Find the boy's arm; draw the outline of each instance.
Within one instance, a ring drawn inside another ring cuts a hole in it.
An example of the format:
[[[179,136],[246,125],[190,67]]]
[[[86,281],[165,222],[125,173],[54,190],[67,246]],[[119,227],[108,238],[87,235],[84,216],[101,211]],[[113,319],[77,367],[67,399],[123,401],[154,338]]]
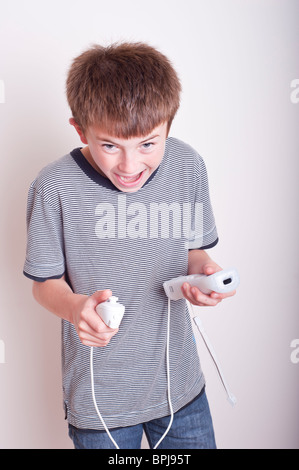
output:
[[[204,250],[198,250],[190,250],[188,256],[188,274],[201,274],[210,275],[216,272],[221,270],[222,268],[214,262]],[[225,294],[221,294],[214,292],[208,295],[204,294],[196,287],[191,287],[189,283],[184,283],[182,287],[182,291],[186,299],[190,301],[193,305],[204,306],[216,306],[224,298],[232,296],[235,294],[235,291]]]
[[[76,294],[73,292],[63,277],[59,279],[50,279],[43,282],[33,282],[33,295],[37,302],[45,308],[59,317],[72,323],[75,327],[81,342],[85,345],[89,346],[102,347],[107,345],[112,337],[117,333],[118,329],[110,329],[100,318],[95,309],[98,304],[107,300],[112,295],[110,290],[97,291],[91,296]]]

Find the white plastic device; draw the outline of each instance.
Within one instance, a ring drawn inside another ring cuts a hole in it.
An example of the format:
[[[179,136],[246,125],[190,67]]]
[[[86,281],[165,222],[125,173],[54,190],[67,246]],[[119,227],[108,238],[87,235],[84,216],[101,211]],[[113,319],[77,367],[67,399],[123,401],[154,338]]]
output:
[[[168,302],[171,300],[178,300],[184,298],[181,288],[184,282],[188,282],[192,286],[196,286],[205,294],[209,294],[213,291],[219,293],[227,293],[236,289],[240,283],[240,279],[237,270],[234,268],[229,268],[207,276],[202,274],[191,275],[187,276],[181,276],[169,280],[163,283],[163,285],[165,292],[168,297]],[[193,305],[188,300],[187,302],[188,310],[195,323],[216,367],[218,374],[232,406],[236,405],[236,398],[230,391],[213,347],[204,329],[203,324],[199,316],[196,316]]]
[[[235,268],[230,268],[228,269],[222,270],[211,275],[197,274],[185,276],[180,276],[169,280],[163,283],[163,285],[166,295],[172,300],[178,300],[184,298],[181,288],[184,282],[188,282],[192,286],[198,287],[201,292],[205,294],[209,294],[213,291],[219,293],[227,293],[236,289],[239,284],[239,276]]]
[[[97,305],[96,310],[99,315],[103,321],[108,327],[113,328],[118,328],[122,320],[125,310],[125,306],[118,302],[118,297],[111,296],[108,300]]]
[[[170,378],[169,348],[170,338],[170,304],[171,300],[177,300],[183,298],[181,287],[184,282],[188,282],[193,286],[197,286],[202,292],[207,294],[213,291],[223,293],[229,292],[235,289],[239,284],[239,277],[237,271],[233,268],[221,271],[209,276],[201,275],[180,276],[164,282],[163,286],[168,297],[167,333],[166,346],[167,393],[170,412],[170,420],[167,428],[164,433],[154,447],[156,450],[171,428],[174,417],[174,412],[171,399]],[[112,296],[107,301],[100,304],[95,309],[106,325],[112,328],[118,328],[125,312],[125,307],[119,303],[117,297]],[[189,311],[210,353],[227,394],[229,400],[232,405],[236,405],[236,397],[230,392],[211,344],[205,332],[201,321],[199,317],[194,315],[193,306],[187,301]],[[93,346],[90,350],[91,387],[93,400],[95,408],[104,428],[115,447],[119,449],[118,445],[112,436],[101,414],[97,405],[95,393],[93,367]]]
[[[118,297],[111,296],[108,300],[97,305],[96,310],[106,325],[116,329],[120,324],[126,308],[121,304],[116,301],[118,301]],[[157,448],[169,431],[172,425],[174,415],[170,393],[170,376],[169,353],[169,344],[170,322],[170,299],[168,299],[168,309],[167,332],[166,360],[167,376],[167,391],[170,410],[170,420],[167,428],[164,433],[154,447],[155,450]],[[117,443],[113,438],[101,414],[96,401],[94,381],[93,364],[93,346],[90,349],[90,362],[91,384],[92,397],[95,408],[105,430],[116,449],[120,449]]]
[[[122,320],[123,316],[125,312],[125,306],[118,302],[118,297],[111,296],[108,300],[97,305],[96,311],[107,326],[111,328],[118,328]],[[93,346],[90,349],[90,361],[91,383],[91,387],[93,402],[98,415],[106,432],[116,448],[119,449],[118,445],[113,438],[99,410],[96,400],[94,383],[93,362]]]

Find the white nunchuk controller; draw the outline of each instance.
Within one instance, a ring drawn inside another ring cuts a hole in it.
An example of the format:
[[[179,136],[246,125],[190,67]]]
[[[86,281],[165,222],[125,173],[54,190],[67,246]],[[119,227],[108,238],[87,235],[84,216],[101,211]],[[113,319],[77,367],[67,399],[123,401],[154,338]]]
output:
[[[193,287],[198,287],[201,292],[205,294],[209,294],[213,291],[219,293],[227,293],[236,289],[240,282],[238,273],[235,268],[230,268],[215,273],[211,275],[197,274],[185,276],[180,276],[169,280],[163,283],[163,286],[167,296],[172,300],[178,300],[184,298],[181,288],[184,282],[188,282]]]
[[[122,320],[125,310],[125,306],[124,306],[118,302],[118,298],[112,295],[108,300],[97,305],[96,310],[99,315],[105,324],[109,327],[114,329],[118,328]]]

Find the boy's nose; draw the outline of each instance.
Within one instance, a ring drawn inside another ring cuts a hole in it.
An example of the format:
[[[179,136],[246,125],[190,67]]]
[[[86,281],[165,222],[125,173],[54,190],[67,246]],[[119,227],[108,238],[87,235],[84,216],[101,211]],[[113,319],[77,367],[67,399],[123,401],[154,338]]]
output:
[[[130,152],[126,151],[122,154],[120,161],[118,165],[119,170],[123,173],[129,175],[134,175],[138,170],[138,161],[136,156],[134,152]]]

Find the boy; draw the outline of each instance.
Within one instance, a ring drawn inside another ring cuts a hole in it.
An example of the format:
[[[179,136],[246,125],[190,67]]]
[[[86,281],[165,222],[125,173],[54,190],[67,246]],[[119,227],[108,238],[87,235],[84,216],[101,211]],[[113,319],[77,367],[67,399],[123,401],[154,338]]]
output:
[[[184,299],[171,303],[169,341],[169,378],[166,363],[167,335],[167,298],[163,290],[163,282],[179,275],[199,273],[210,274],[221,269],[204,250],[215,245],[218,239],[209,197],[207,176],[203,160],[191,147],[176,139],[167,137],[179,104],[181,87],[178,77],[168,59],[154,48],[142,43],[124,43],[107,47],[95,46],[74,59],[67,78],[67,97],[72,113],[71,122],[85,147],[77,149],[43,169],[30,187],[28,202],[28,242],[24,273],[33,280],[33,295],[39,303],[62,319],[62,363],[64,406],[75,448],[114,448],[113,443],[95,409],[90,380],[90,346],[93,350],[94,391],[96,403],[111,434],[120,448],[139,448],[144,429],[151,448],[157,445],[169,424],[171,407],[174,414],[171,428],[158,448],[215,448],[214,431],[204,388],[205,384],[193,337],[191,323]],[[105,325],[95,310],[97,305],[110,297],[113,293],[127,309],[119,329],[112,329]],[[185,298],[195,305],[215,306],[226,296],[214,293],[206,295],[186,284],[182,287]]]

